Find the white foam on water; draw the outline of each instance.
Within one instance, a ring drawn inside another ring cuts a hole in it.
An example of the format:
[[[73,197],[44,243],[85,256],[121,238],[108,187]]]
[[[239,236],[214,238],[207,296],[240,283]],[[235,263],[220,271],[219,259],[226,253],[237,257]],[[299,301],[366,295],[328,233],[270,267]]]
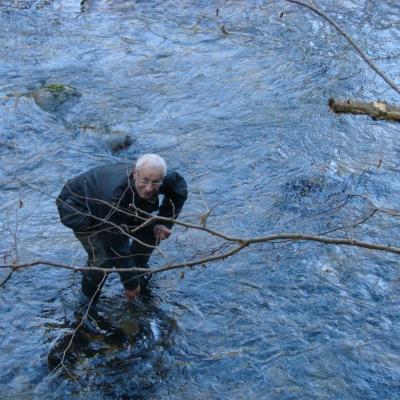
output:
[[[153,320],[150,321],[150,326],[153,336],[155,342],[157,342],[160,338],[160,330],[158,326],[157,321]]]

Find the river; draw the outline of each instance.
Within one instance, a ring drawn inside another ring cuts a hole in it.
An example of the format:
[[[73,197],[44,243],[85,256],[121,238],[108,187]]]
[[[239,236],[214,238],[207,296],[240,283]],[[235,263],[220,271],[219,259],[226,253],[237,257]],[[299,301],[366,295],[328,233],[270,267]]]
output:
[[[398,95],[360,59],[351,46],[323,20],[304,8],[284,1],[183,1],[63,0],[3,0],[0,5],[0,113],[1,257],[4,262],[42,260],[81,266],[86,256],[69,230],[60,224],[54,200],[66,180],[96,165],[132,160],[140,153],[157,152],[186,177],[191,191],[180,220],[199,224],[201,214],[213,208],[208,221],[209,227],[234,236],[252,237],[281,232],[320,234],[397,245],[399,218],[379,211],[367,218],[375,208],[398,209],[400,204],[399,125],[362,116],[336,115],[328,111],[328,98],[399,101]],[[98,310],[109,322],[127,335],[123,339],[104,328],[97,336],[89,331],[79,334],[61,369],[50,362],[82,316],[79,273],[43,265],[17,271],[0,289],[0,399],[400,399],[400,282],[399,257],[387,253],[305,242],[256,244],[227,259],[182,271],[171,271],[154,276],[148,293],[133,305],[126,304],[118,278],[112,274],[103,290]],[[399,84],[400,4],[395,0],[322,0],[315,3],[339,23],[392,79]],[[151,259],[153,267],[206,256],[222,243],[203,232],[176,226],[172,236]],[[41,110],[31,95],[36,89],[55,82],[74,87],[81,95],[55,112]],[[127,132],[134,140],[132,147],[112,154],[106,142],[117,132]],[[10,270],[1,269],[0,282]]]

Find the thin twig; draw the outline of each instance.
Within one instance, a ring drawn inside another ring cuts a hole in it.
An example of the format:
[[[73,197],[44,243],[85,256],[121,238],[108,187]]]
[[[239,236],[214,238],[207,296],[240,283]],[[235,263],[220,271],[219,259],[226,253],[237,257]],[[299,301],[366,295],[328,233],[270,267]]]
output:
[[[345,32],[333,19],[319,9],[312,5],[299,0],[285,0],[305,7],[311,10],[315,13],[320,16],[332,25],[339,33],[345,37],[350,44],[351,44],[361,57],[368,65],[372,69],[394,90],[400,95],[400,89],[383,71],[379,69],[365,53],[361,47],[352,39],[350,35]]]
[[[50,373],[49,375],[54,374],[59,368],[63,367],[68,374],[73,378],[73,377],[65,366],[64,363],[68,350],[71,348],[73,341],[78,331],[86,320],[90,311],[90,309],[95,298],[107,276],[107,274],[104,274],[103,278],[99,284],[98,285],[95,292],[94,293],[89,302],[86,310],[85,313],[82,318],[79,322],[77,326],[73,331],[70,340],[65,349],[58,365],[54,367],[54,368]]]
[[[0,284],[0,288],[1,287],[6,284],[6,283],[11,277],[15,269],[13,268],[12,268],[7,275]]]
[[[371,218],[379,211],[381,211],[377,208],[373,209],[368,215],[361,220],[349,225],[343,225],[325,232],[319,234],[323,235],[327,235],[328,234],[342,229],[346,231],[346,235],[347,235],[347,231],[346,230],[350,228],[354,228],[364,223]]]

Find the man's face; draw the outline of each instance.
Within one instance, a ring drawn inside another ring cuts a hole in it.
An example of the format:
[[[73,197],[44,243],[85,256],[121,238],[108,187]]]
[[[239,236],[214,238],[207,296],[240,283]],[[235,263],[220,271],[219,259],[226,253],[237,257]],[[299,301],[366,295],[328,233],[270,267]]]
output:
[[[162,172],[160,169],[144,165],[138,169],[134,169],[133,174],[136,191],[141,198],[148,200],[152,199],[156,195],[157,195],[160,187],[163,180]]]

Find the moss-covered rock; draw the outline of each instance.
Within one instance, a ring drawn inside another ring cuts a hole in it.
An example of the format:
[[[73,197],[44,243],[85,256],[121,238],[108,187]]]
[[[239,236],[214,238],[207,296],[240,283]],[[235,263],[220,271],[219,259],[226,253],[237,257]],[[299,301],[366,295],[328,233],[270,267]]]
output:
[[[72,101],[77,99],[82,96],[75,88],[59,83],[51,83],[43,86],[32,93],[32,96],[36,104],[45,111],[50,112],[55,112],[68,103],[72,105]]]
[[[53,93],[60,93],[63,91],[68,91],[69,87],[59,83],[50,83],[52,84],[48,84],[43,87],[44,88],[49,91]]]

